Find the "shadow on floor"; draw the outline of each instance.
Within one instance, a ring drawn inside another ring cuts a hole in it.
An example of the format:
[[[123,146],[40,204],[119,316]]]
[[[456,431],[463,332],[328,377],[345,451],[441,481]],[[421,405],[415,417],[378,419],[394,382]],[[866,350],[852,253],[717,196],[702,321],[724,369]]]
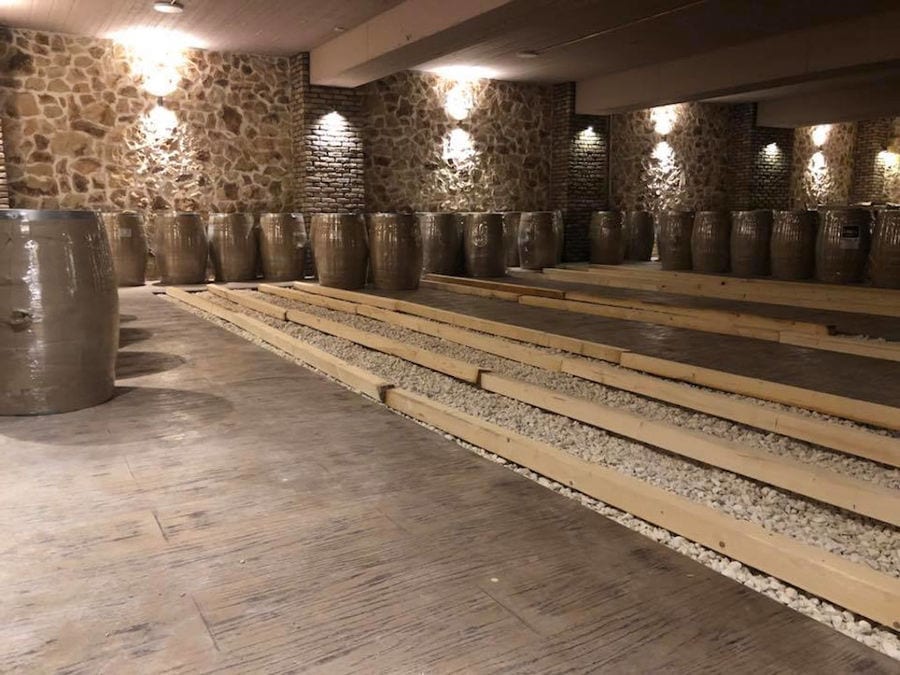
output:
[[[117,356],[116,371],[116,379],[125,379],[149,375],[174,369],[184,364],[186,359],[177,355],[161,352],[139,351],[120,351]]]
[[[120,328],[119,335],[119,346],[122,347],[130,345],[150,338],[153,336],[153,332],[142,328],[129,328]]]

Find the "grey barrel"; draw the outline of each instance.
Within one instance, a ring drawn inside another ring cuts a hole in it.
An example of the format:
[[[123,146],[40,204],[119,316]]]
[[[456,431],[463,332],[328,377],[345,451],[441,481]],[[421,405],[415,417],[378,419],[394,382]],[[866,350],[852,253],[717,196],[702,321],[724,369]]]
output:
[[[472,277],[500,277],[505,275],[505,253],[504,249],[502,213],[465,213],[464,228],[464,253],[466,274]]]
[[[695,214],[691,237],[691,250],[692,266],[695,271],[710,273],[723,273],[729,271],[730,259],[730,248],[731,222],[729,213],[724,211],[699,211]]]
[[[518,239],[518,227],[521,217],[521,212],[513,211],[502,213],[503,220],[505,263],[507,267],[519,267]]]
[[[664,211],[657,215],[659,255],[662,269],[667,270],[692,270],[691,243],[694,216],[692,212],[684,211]]]
[[[52,211],[0,210],[0,286],[0,415],[23,415],[61,413],[97,405],[111,398],[114,391],[116,353],[118,348],[118,297],[110,245],[104,227],[96,213],[84,211]]]
[[[117,285],[122,286],[139,286],[145,284],[148,253],[148,248],[144,218],[141,213],[134,211],[119,211],[100,214],[110,245]]]
[[[623,222],[623,214],[618,211],[596,211],[592,215],[589,227],[590,263],[613,265],[621,264],[624,260],[626,243]]]
[[[152,216],[155,244],[155,255],[161,283],[166,284],[194,284],[203,283],[206,279],[208,252],[208,243],[204,222],[199,214],[184,212],[156,212]]]
[[[802,280],[811,278],[814,274],[815,266],[815,245],[818,223],[818,214],[814,211],[802,210],[773,211],[773,220],[770,244],[771,274],[774,278],[782,280]]]
[[[874,225],[869,262],[869,275],[873,285],[885,288],[900,288],[900,210],[896,209],[878,210]]]
[[[368,258],[368,248],[366,226],[364,218],[361,214],[319,213],[312,215],[313,251],[320,284],[324,286],[346,289],[358,289],[365,287]]]
[[[410,290],[418,288],[419,282],[422,272],[423,257],[421,231],[416,217],[409,213],[377,213],[368,215],[369,248],[370,262],[375,288],[387,290]]]
[[[766,276],[770,274],[770,243],[772,227],[772,212],[768,210],[751,210],[747,211],[732,211],[731,216],[731,269],[734,274],[745,277]]]
[[[827,208],[821,210],[815,248],[815,276],[818,281],[838,284],[860,282],[862,278],[869,250],[871,214],[866,208]]]
[[[306,254],[308,242],[304,219],[302,213],[264,213],[260,215],[258,232],[260,257],[263,277],[271,281],[303,280]]]
[[[208,228],[209,248],[216,281],[222,282],[249,281],[255,278],[257,266],[257,242],[253,216],[248,213],[215,213],[210,215]]]
[[[463,268],[463,253],[462,216],[454,213],[444,212],[421,212],[416,215],[419,225],[421,234],[423,257],[423,273],[430,273],[448,275],[456,275],[461,273]]]
[[[653,216],[649,211],[627,211],[624,215],[624,227],[626,243],[625,256],[627,260],[647,261],[651,259],[655,238]]]
[[[553,267],[557,264],[559,252],[559,232],[558,221],[554,216],[553,212],[545,211],[543,212],[523,212],[519,226],[518,240],[520,265],[525,269],[542,269],[546,267]]]

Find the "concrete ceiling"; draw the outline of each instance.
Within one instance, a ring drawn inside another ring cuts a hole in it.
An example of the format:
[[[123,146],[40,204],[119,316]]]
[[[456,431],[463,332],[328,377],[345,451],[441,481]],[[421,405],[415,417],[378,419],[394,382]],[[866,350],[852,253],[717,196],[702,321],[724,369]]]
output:
[[[181,15],[165,15],[152,10],[152,0],[0,0],[0,25],[19,27],[101,37],[108,37],[119,31],[135,27],[159,27],[178,30],[188,36],[191,46],[228,51],[276,54],[293,54],[311,49],[334,36],[336,27],[349,29],[398,4],[402,0],[182,0],[186,10]]]

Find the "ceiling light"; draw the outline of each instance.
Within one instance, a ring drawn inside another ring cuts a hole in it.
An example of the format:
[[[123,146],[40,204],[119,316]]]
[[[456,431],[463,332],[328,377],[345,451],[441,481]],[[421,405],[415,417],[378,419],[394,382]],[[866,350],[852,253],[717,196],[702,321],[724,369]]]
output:
[[[534,59],[539,57],[540,53],[536,51],[532,50],[527,50],[523,51],[516,52],[516,57],[524,59]]]
[[[181,14],[184,10],[184,5],[178,0],[158,0],[153,3],[153,9],[158,12],[168,14]]]
[[[346,28],[342,26],[336,26],[333,28],[333,32],[338,33],[342,33],[346,31]]]

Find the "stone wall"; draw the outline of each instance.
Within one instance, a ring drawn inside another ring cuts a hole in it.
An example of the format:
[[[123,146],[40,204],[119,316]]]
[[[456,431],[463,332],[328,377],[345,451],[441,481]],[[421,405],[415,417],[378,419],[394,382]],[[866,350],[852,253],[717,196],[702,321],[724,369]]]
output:
[[[637,111],[612,116],[610,124],[610,164],[612,205],[616,208],[629,210],[640,209],[654,210],[671,209],[699,210],[727,208],[729,106],[709,103],[684,103],[675,105]]]
[[[900,117],[861,121],[857,125],[857,134],[853,162],[853,172],[850,198],[852,202],[893,203],[900,202],[900,167],[897,160],[897,153],[900,149]],[[893,149],[887,153],[888,148]]]
[[[9,208],[10,204],[7,180],[5,155],[3,137],[3,126],[2,119],[0,119],[0,208]]]
[[[856,127],[855,123],[800,127],[795,130],[791,180],[791,208],[814,208],[819,205],[836,204],[847,204],[850,197]]]
[[[546,86],[487,80],[461,82],[427,73],[404,71],[364,86],[366,130],[365,184],[367,208],[372,211],[495,210],[545,210],[549,205],[551,104],[550,88]]]
[[[188,50],[180,67],[178,88],[159,107],[155,97],[145,91],[132,54],[112,41],[31,31],[0,29],[0,111],[4,124],[12,206],[27,208],[173,208],[204,211],[281,210],[294,205],[291,167],[289,63],[286,58]]]

